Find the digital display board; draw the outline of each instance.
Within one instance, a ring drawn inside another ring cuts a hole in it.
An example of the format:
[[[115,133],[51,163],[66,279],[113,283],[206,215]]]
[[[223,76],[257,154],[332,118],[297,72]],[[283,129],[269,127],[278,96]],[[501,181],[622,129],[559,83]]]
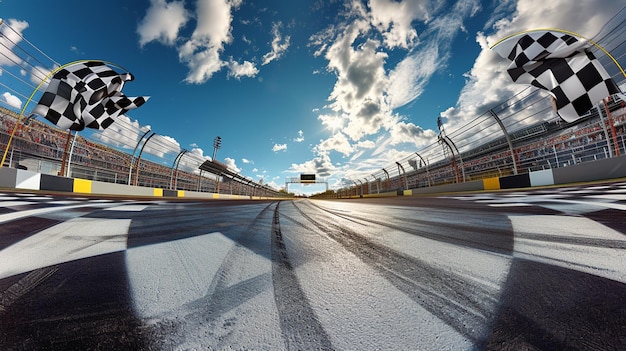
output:
[[[316,180],[315,174],[301,174],[300,177],[300,181],[303,183],[314,183]]]

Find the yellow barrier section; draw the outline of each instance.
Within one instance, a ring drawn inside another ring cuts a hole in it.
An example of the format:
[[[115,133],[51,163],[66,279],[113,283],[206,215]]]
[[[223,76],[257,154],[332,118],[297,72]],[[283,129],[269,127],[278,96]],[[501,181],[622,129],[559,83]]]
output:
[[[215,193],[213,194],[212,195],[213,199],[218,199],[219,198],[219,194]]]
[[[184,197],[185,191],[183,190],[178,190],[177,193],[177,197]]]
[[[500,185],[499,178],[497,177],[493,178],[489,178],[483,179],[483,184],[484,190],[498,190],[500,189]]]
[[[73,188],[73,192],[82,193],[91,193],[92,191],[92,181],[83,179],[76,178],[74,179]]]
[[[409,196],[413,195],[413,193],[411,189],[407,190],[403,190],[403,195],[405,196]]]
[[[155,188],[153,192],[153,195],[157,197],[162,197],[163,195],[163,189],[159,188]]]

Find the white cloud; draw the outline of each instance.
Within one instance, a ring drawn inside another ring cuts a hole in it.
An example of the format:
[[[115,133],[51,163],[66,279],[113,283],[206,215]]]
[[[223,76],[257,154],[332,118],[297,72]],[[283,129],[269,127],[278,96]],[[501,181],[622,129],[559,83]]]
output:
[[[402,106],[414,100],[422,94],[430,79],[440,66],[441,62],[439,59],[439,46],[435,43],[427,43],[418,50],[404,58],[389,74],[388,101],[392,109]]]
[[[325,154],[321,154],[313,159],[300,164],[292,164],[287,172],[292,173],[304,173],[315,174],[321,178],[325,178],[331,176],[335,172],[336,168],[333,164],[329,156]]]
[[[314,149],[319,154],[327,154],[331,151],[335,151],[340,153],[345,156],[349,156],[355,149],[350,143],[346,135],[340,132],[338,132],[332,136],[320,142]]]
[[[271,51],[262,56],[262,65],[267,65],[272,61],[281,58],[286,51],[290,45],[290,36],[285,36],[284,39],[280,33],[280,29],[282,25],[281,21],[273,24],[272,29],[273,39],[271,43]]]
[[[249,61],[245,61],[241,64],[237,62],[231,60],[228,65],[229,69],[228,76],[238,79],[242,77],[252,77],[256,76],[259,72],[254,63]]]
[[[356,146],[360,149],[371,149],[375,147],[376,146],[375,142],[374,142],[370,140],[366,140],[358,142]]]
[[[47,77],[52,70],[48,68],[46,68],[39,66],[34,66],[31,68],[30,77],[30,81],[34,84],[39,85],[41,82],[42,84],[40,88],[40,90],[44,90],[46,89],[48,85],[47,81],[42,83],[43,80]]]
[[[447,65],[452,41],[460,30],[464,30],[463,21],[475,14],[480,7],[479,0],[459,0],[450,12],[438,15],[439,8],[426,1],[410,1],[373,0],[369,2],[370,11],[357,1],[352,2],[346,13],[346,23],[331,26],[310,38],[310,45],[319,47],[316,55],[324,55],[328,62],[327,69],[336,74],[337,80],[328,98],[330,102],[328,106],[334,113],[317,116],[326,127],[334,131],[340,128],[351,140],[356,141],[384,130],[391,130],[398,120],[393,114],[394,109],[413,101],[420,96],[433,75]],[[384,49],[405,48],[409,49],[417,45],[417,33],[412,25],[416,21],[423,21],[427,26],[418,50],[410,51],[395,67],[385,68],[389,53]],[[372,38],[372,31],[378,31],[383,37],[382,42]],[[346,152],[349,148],[340,148]]]
[[[190,151],[190,153],[200,157],[201,158],[208,158],[208,156],[205,156],[204,153],[203,149],[199,147],[194,143],[195,144],[189,145],[192,147]]]
[[[413,147],[418,148],[433,140],[438,135],[432,130],[426,130],[412,123],[408,123],[401,121],[396,122],[390,130],[390,145],[396,145],[402,143],[410,143]]]
[[[414,46],[418,39],[418,34],[411,24],[416,20],[420,20],[427,23],[431,17],[432,5],[433,1],[427,0],[403,1],[385,0],[370,0],[369,5],[371,9],[370,15],[372,24],[382,35],[384,39],[384,44],[389,48],[401,47],[406,49]]]
[[[236,173],[242,172],[240,171],[242,170],[238,168],[234,159],[227,157],[224,160],[224,162],[230,170]]]
[[[385,119],[389,117],[384,95],[387,84],[387,78],[384,68],[384,62],[387,57],[385,53],[378,51],[379,45],[377,41],[369,39],[355,48],[351,47],[361,30],[357,23],[348,28],[343,34],[328,50],[325,57],[329,60],[328,68],[337,74],[337,81],[329,97],[331,109],[338,113],[344,113],[348,119],[348,123],[344,131],[352,140],[358,140],[363,136],[376,133],[385,123]]]
[[[293,140],[294,142],[298,142],[299,143],[304,141],[304,137],[303,134],[304,134],[302,130],[299,130],[298,133],[298,137],[294,138]]]
[[[17,97],[13,95],[8,92],[6,92],[2,94],[2,100],[8,105],[16,109],[21,109],[22,105],[22,101]]]
[[[330,131],[334,133],[339,130],[343,129],[345,122],[347,118],[345,118],[341,116],[322,114],[318,116],[318,118],[325,127]]]
[[[174,1],[169,3],[165,0],[151,0],[146,15],[138,25],[137,32],[139,35],[139,43],[141,47],[152,41],[157,41],[165,45],[175,45],[180,30],[187,22],[190,15],[184,7],[184,1]]]
[[[233,17],[232,12],[240,6],[242,0],[197,0],[196,5],[196,11],[193,17],[184,7],[184,1],[176,1],[168,3],[164,0],[152,0],[151,4],[137,29],[140,36],[140,46],[152,41],[157,41],[165,45],[176,45],[182,37],[179,32],[190,18],[194,17],[196,21],[196,26],[190,37],[177,47],[179,59],[189,67],[189,72],[185,79],[187,83],[200,84],[205,82],[229,63],[222,60],[220,56],[226,44],[232,43],[231,25]],[[244,64],[231,66],[231,74],[235,77],[251,74],[250,64]]]
[[[330,151],[338,152],[344,157],[349,157],[349,161],[335,171],[350,171],[365,172],[367,167],[380,167],[396,157],[409,153],[403,149],[414,149],[424,145],[437,135],[434,131],[425,129],[394,114],[393,110],[416,100],[422,93],[433,76],[447,66],[452,51],[451,44],[460,31],[466,31],[464,21],[475,15],[482,5],[479,0],[458,0],[449,12],[443,12],[445,4],[422,0],[370,0],[366,8],[361,1],[352,1],[343,15],[346,21],[337,23],[310,37],[309,45],[315,48],[314,56],[323,56],[327,61],[327,70],[336,75],[337,80],[328,98],[331,113],[323,112],[317,118],[334,134],[313,147],[316,156],[328,156]],[[425,28],[422,34],[418,34],[414,25],[420,21]],[[391,57],[400,60],[393,66],[386,61]],[[377,141],[366,140],[371,136],[377,136]],[[403,55],[402,48],[407,50]]]
[[[152,128],[149,126],[141,126],[137,120],[131,120],[127,115],[122,115],[117,117],[115,122],[105,129],[94,133],[92,137],[107,145],[132,150],[138,145],[139,139]],[[142,159],[151,158],[147,155],[152,155],[157,158],[152,161],[162,162],[170,166],[182,149],[179,142],[175,138],[164,135],[148,133],[139,144],[140,149],[137,149],[135,156],[138,156],[141,148],[143,148]],[[202,149],[192,144],[192,149],[180,160],[180,166],[185,168],[189,171],[196,172],[199,164],[204,160],[209,158],[203,154]],[[146,143],[147,137],[151,138]]]
[[[287,147],[287,145],[285,144],[274,144],[273,148],[272,146],[272,151],[276,152],[281,151],[286,151]]]
[[[220,70],[225,64],[220,58],[220,53],[224,50],[224,45],[230,43],[233,39],[231,33],[232,12],[240,3],[240,1],[214,0],[199,0],[197,3],[197,25],[190,39],[179,48],[179,58],[188,65],[190,71],[185,80],[190,83],[203,83],[210,79],[214,73]]]
[[[242,158],[242,162],[245,164],[254,164],[254,162],[245,158]]]
[[[29,22],[10,19],[6,22],[11,29],[6,26],[0,27],[1,32],[0,35],[0,66],[12,66],[21,64],[22,60],[14,52],[13,48],[22,41],[22,32],[29,27]]]
[[[116,118],[116,121],[107,128],[103,130],[93,134],[94,138],[99,140],[108,145],[111,145],[117,147],[121,147],[132,150],[135,148],[140,137],[144,135],[144,133],[151,128],[148,126],[141,126],[137,120],[131,120],[127,115],[122,115]]]

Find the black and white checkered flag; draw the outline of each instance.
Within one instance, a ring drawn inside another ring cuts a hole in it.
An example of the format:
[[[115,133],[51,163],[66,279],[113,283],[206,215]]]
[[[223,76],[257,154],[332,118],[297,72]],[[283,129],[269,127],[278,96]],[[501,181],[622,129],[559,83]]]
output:
[[[113,123],[116,117],[124,114],[129,110],[137,108],[147,101],[148,97],[126,97],[121,91],[125,82],[134,80],[131,73],[119,74],[101,61],[86,61],[67,66],[54,74],[49,85],[39,101],[33,112],[44,117],[61,128],[80,131],[85,128],[104,129]]]
[[[501,56],[512,61],[508,68],[508,72],[515,83],[528,84],[548,91],[554,99],[556,111],[561,118],[568,122],[572,122],[578,119],[593,107],[596,103],[612,94],[618,93],[619,89],[593,54],[587,50],[591,45],[588,41],[563,32],[538,30],[516,34],[494,45],[492,49]]]

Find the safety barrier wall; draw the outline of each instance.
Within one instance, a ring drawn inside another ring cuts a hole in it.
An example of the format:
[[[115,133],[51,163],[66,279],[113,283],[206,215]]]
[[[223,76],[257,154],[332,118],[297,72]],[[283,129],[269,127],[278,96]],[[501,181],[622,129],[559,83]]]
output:
[[[401,194],[406,196],[426,194],[474,191],[510,189],[514,189],[541,186],[558,185],[582,182],[614,179],[626,177],[626,154],[622,156],[569,166],[561,168],[541,170],[523,174],[501,177],[488,178],[480,180],[454,184],[449,184],[431,187],[419,188],[406,190]],[[385,193],[381,196],[395,196],[395,193]]]
[[[626,154],[622,156],[554,169],[549,169],[511,176],[489,178],[462,183],[412,189],[374,194],[364,194],[363,197],[386,197],[402,195],[408,196],[425,194],[509,189],[565,184],[590,181],[605,180],[626,177]],[[207,199],[262,199],[258,196],[233,195],[197,192],[144,187],[80,179],[76,179],[37,173],[32,171],[3,167],[0,171],[0,187],[6,188],[103,195],[121,195],[147,197],[190,198]],[[350,195],[349,198],[357,198],[361,195]]]
[[[84,194],[111,195],[119,195],[139,197],[195,198],[200,199],[262,199],[263,197],[257,196],[235,195],[165,189],[136,186],[131,186],[124,184],[119,184],[75,178],[68,178],[12,168],[2,167],[0,170],[0,188],[4,188],[61,192]]]

